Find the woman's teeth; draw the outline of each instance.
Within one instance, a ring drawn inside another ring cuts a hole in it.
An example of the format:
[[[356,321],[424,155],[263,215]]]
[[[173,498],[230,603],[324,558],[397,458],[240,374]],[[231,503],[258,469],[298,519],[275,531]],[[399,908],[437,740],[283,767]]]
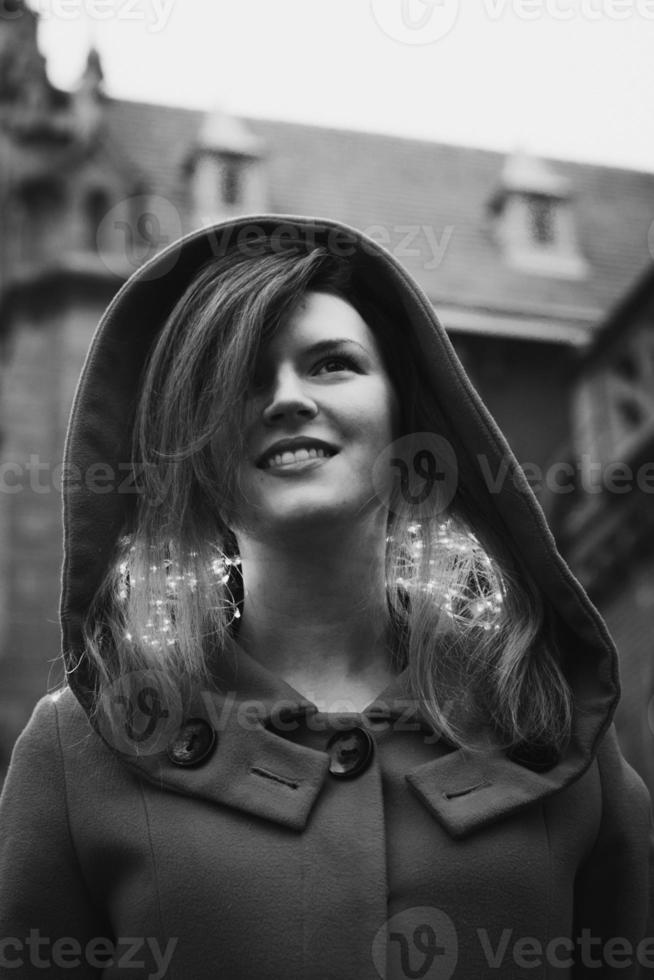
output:
[[[285,465],[314,458],[327,458],[328,454],[322,449],[311,448],[309,449],[300,449],[294,452],[288,451],[269,457],[266,463],[267,467]]]

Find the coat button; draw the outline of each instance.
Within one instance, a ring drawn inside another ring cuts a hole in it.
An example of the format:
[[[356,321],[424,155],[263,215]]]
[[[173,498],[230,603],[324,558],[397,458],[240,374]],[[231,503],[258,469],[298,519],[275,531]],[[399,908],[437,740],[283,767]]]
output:
[[[349,730],[335,733],[328,742],[326,749],[330,757],[329,771],[335,778],[350,778],[358,775],[366,769],[372,759],[373,751],[373,738],[365,728],[355,727]]]
[[[184,723],[175,737],[169,744],[167,750],[168,758],[176,765],[189,767],[200,764],[208,757],[215,747],[216,739],[216,732],[205,719],[192,718]]]

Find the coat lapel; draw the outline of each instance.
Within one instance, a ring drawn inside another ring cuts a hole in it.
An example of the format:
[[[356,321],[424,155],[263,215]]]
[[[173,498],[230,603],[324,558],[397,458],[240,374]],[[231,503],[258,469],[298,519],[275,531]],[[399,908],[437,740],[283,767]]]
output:
[[[215,672],[216,689],[196,693],[188,717],[205,719],[218,736],[212,754],[195,768],[176,765],[165,751],[141,757],[121,757],[128,766],[158,787],[200,798],[300,831],[305,828],[329,772],[329,754],[283,737],[283,725],[275,732],[277,724],[317,712],[315,705],[243,651],[230,651]],[[551,772],[539,773],[513,762],[490,740],[478,751],[457,748],[441,738],[435,746],[433,759],[407,771],[405,777],[414,794],[452,837],[459,839],[511,815],[557,791],[579,775],[584,759],[573,750]],[[363,713],[363,720],[373,726],[381,720],[397,721],[400,733],[403,725],[417,722],[433,739],[433,730],[417,703],[408,696],[408,670],[403,670]]]

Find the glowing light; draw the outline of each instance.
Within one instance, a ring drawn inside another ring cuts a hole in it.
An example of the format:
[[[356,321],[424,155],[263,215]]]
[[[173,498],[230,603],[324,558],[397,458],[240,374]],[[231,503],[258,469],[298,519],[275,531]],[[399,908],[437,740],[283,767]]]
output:
[[[503,599],[501,585],[492,560],[480,544],[477,537],[448,520],[434,528],[415,522],[407,525],[408,539],[401,541],[389,534],[385,540],[399,551],[395,582],[409,593],[419,594],[443,609],[444,613],[465,628],[500,630]],[[188,596],[201,588],[205,590],[215,588],[216,609],[220,609],[227,619],[238,620],[242,615],[227,592],[232,567],[241,566],[240,557],[230,558],[217,549],[218,554],[209,558],[203,568],[198,569],[199,552],[193,551],[173,557],[151,557],[150,572],[164,578],[166,589],[165,598],[152,598],[150,604],[151,615],[141,641],[152,648],[161,650],[176,645],[174,620],[169,614]],[[129,598],[130,589],[138,585],[139,578],[130,567],[130,559],[119,563],[120,580],[117,589],[118,598],[125,603]],[[446,585],[450,573],[459,577],[459,583],[455,587]],[[135,546],[130,546],[129,553],[138,559]],[[428,574],[425,581],[422,577],[428,558]],[[132,642],[132,633],[125,633],[126,641]],[[152,551],[160,555],[160,550],[153,546]]]

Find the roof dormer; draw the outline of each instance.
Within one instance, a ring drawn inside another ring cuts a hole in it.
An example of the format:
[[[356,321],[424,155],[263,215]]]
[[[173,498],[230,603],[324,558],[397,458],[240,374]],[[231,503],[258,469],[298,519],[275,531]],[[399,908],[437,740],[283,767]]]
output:
[[[521,271],[545,276],[567,278],[581,278],[587,274],[587,264],[579,249],[575,225],[572,189],[569,179],[555,173],[548,163],[520,150],[506,159],[498,187],[489,203],[493,221],[494,236],[502,251],[507,264]]]
[[[194,145],[186,161],[186,172],[190,185],[192,220],[195,225],[203,225],[239,214],[266,211],[266,198],[262,143],[249,129],[245,123],[219,107],[206,114]]]

